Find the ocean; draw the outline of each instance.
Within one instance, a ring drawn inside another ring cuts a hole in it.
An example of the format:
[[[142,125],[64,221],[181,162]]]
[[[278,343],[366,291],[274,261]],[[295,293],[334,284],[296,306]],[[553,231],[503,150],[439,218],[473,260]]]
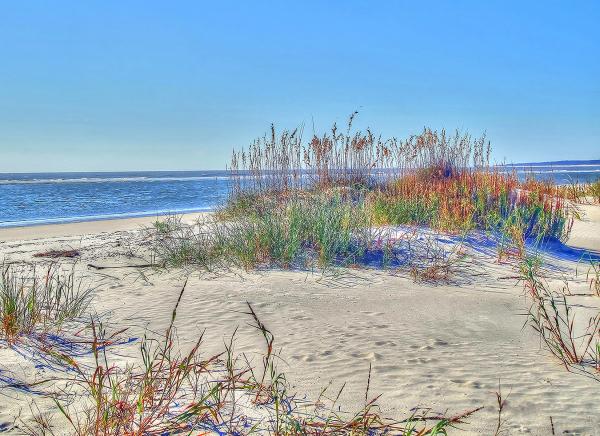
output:
[[[212,210],[226,199],[229,188],[228,171],[162,171],[156,172],[39,173],[0,173],[0,227],[5,227],[95,220]],[[600,175],[600,160],[587,161],[570,161],[517,164],[503,166],[504,169],[517,172],[521,178],[531,175],[543,179],[552,179],[558,183],[583,182],[595,181]]]
[[[168,213],[179,213],[211,210],[227,197],[229,185],[228,172],[224,171],[166,171],[162,172],[109,172],[87,173],[0,173],[0,227],[5,227],[109,219],[125,217],[146,216]]]
[[[600,160],[567,160],[563,161],[522,163],[501,165],[497,167],[510,171],[515,171],[521,179],[532,176],[538,179],[547,180],[552,180],[558,184],[569,184],[574,182],[583,183],[594,182],[600,178]]]

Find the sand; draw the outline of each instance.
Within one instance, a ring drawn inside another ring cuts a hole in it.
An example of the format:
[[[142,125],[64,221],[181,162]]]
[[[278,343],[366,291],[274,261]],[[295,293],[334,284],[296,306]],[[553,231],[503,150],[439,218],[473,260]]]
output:
[[[314,398],[331,382],[332,396],[346,382],[340,401],[344,410],[357,410],[363,405],[369,365],[372,369],[370,393],[383,395],[378,401],[384,414],[397,418],[406,417],[409,409],[420,405],[438,412],[458,413],[475,407],[485,407],[449,434],[494,434],[497,417],[496,397],[499,381],[508,402],[503,415],[505,434],[551,435],[550,416],[554,423],[556,434],[600,435],[600,382],[565,370],[541,345],[537,334],[523,323],[530,303],[516,279],[512,265],[498,264],[493,256],[470,252],[474,274],[459,275],[452,283],[434,285],[414,282],[410,277],[379,271],[340,270],[329,273],[294,271],[231,272],[208,275],[193,271],[152,272],[146,269],[125,268],[98,271],[85,265],[138,265],[148,260],[137,255],[145,243],[139,229],[154,219],[148,218],[8,229],[0,229],[0,255],[8,261],[33,260],[33,254],[50,249],[78,249],[82,257],[74,261],[79,275],[97,287],[93,308],[109,317],[111,324],[130,327],[129,334],[138,337],[149,331],[164,331],[185,277],[190,277],[175,324],[182,348],[188,346],[206,329],[203,347],[207,355],[221,350],[237,326],[236,350],[258,359],[264,347],[260,335],[250,326],[245,304],[250,301],[263,322],[274,332],[276,347],[281,350],[282,367],[296,392]],[[575,224],[569,244],[599,251],[600,206],[586,206],[584,220]],[[0,389],[0,423],[11,425],[17,415],[30,420],[31,396]],[[588,290],[580,265],[555,259],[554,284],[560,285],[563,275],[573,279],[572,290]],[[25,378],[35,377],[35,369],[13,350],[0,348],[0,368],[7,366]],[[581,310],[580,319],[600,310],[600,296],[575,296],[568,299]],[[34,397],[41,411],[51,411],[55,408],[48,399]],[[184,219],[193,220],[196,215],[186,215]]]
[[[38,225],[34,226],[0,228],[0,241],[6,242],[19,241],[29,241],[39,239],[47,239],[63,237],[67,237],[71,238],[77,236],[111,233],[123,231],[129,231],[138,230],[151,225],[158,219],[163,219],[165,216],[147,216],[143,217],[76,222],[63,224]],[[207,214],[207,212],[199,212],[181,215],[183,222],[191,222]]]
[[[576,206],[581,216],[580,220],[575,221],[573,230],[566,244],[570,246],[587,250],[600,251],[600,209],[597,205],[584,204]]]

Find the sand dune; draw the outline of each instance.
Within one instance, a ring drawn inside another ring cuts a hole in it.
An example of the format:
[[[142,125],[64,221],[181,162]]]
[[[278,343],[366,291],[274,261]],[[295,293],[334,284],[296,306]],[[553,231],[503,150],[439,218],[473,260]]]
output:
[[[97,271],[85,266],[89,263],[104,265],[134,265],[144,261],[136,256],[144,243],[138,229],[152,220],[150,218],[0,230],[0,253],[7,261],[32,260],[32,254],[52,248],[74,248],[82,253],[75,266],[83,278],[98,287],[94,303],[94,309],[107,314],[112,324],[130,327],[130,335],[141,336],[147,331],[162,331],[168,325],[170,313],[186,275],[190,277],[176,323],[182,348],[190,345],[206,328],[204,347],[207,355],[223,349],[223,344],[238,326],[236,349],[257,359],[263,348],[262,339],[248,324],[246,301],[251,303],[265,324],[273,331],[277,348],[281,348],[282,366],[296,391],[314,398],[330,381],[334,392],[347,382],[340,402],[347,411],[363,405],[369,365],[373,365],[370,392],[383,394],[378,402],[385,414],[398,418],[405,417],[409,408],[420,406],[453,413],[484,405],[468,422],[449,434],[493,434],[497,417],[495,392],[500,381],[504,395],[510,394],[504,415],[506,434],[551,435],[550,416],[558,434],[600,435],[599,381],[566,371],[546,352],[532,328],[523,327],[529,302],[517,282],[511,265],[498,264],[494,257],[470,252],[470,261],[479,274],[453,283],[437,285],[415,283],[411,278],[378,271],[343,270],[327,273],[296,271],[229,272],[210,276],[188,271],[157,272],[120,269]],[[598,233],[592,233],[600,221],[599,206],[586,206],[586,221],[575,224],[570,242],[579,247],[599,250]],[[0,423],[11,423],[18,414],[27,420],[31,398],[10,391],[0,402]],[[0,349],[0,367],[8,366],[25,377],[34,377],[35,369],[11,349]],[[600,309],[600,297],[578,296],[569,299],[582,308],[581,316]],[[555,260],[557,285],[563,275],[574,276],[575,263]],[[51,401],[35,398],[41,410],[53,410]],[[574,280],[574,288],[586,289],[585,277],[580,274]]]

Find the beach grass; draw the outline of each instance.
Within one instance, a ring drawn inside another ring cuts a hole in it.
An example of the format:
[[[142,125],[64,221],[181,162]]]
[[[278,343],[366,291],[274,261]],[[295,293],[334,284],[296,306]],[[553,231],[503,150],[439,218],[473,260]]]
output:
[[[477,229],[499,232],[511,236],[518,232],[526,238],[562,238],[568,230],[568,213],[563,190],[550,182],[540,182],[530,179],[521,184],[515,174],[501,171],[489,163],[491,147],[485,136],[475,138],[457,131],[452,135],[426,128],[423,132],[403,140],[378,136],[369,131],[352,133],[352,116],[345,133],[339,133],[335,123],[330,132],[312,138],[307,144],[302,144],[301,131],[283,132],[278,136],[272,127],[271,136],[258,139],[246,150],[234,153],[230,167],[233,185],[225,210],[229,216],[254,215],[264,209],[264,197],[278,198],[280,204],[300,196],[340,195],[356,211],[365,205],[372,225],[393,224],[425,225],[437,230],[453,232]]]
[[[598,178],[595,182],[591,183],[587,186],[586,193],[586,195],[590,196],[596,203],[600,203],[600,178]]]
[[[392,265],[402,249],[390,227],[426,228],[452,235],[464,235],[478,230],[495,239],[502,248],[499,252],[523,254],[526,241],[563,240],[569,232],[574,214],[565,197],[565,190],[551,183],[529,179],[521,184],[515,174],[503,172],[489,164],[490,145],[484,136],[477,138],[456,132],[452,135],[429,129],[403,140],[378,136],[369,130],[362,132],[352,132],[353,113],[344,133],[334,125],[331,131],[303,142],[301,129],[277,133],[273,126],[270,135],[257,139],[249,148],[233,153],[230,170],[232,184],[229,198],[217,211],[215,217],[197,226],[198,231],[194,232],[172,220],[155,225],[153,238],[155,255],[165,265],[197,264],[210,268],[234,265],[248,269],[269,265],[284,268],[294,268],[366,265],[375,257],[381,258],[380,266]]]
[[[59,266],[55,264],[48,266],[42,274],[33,266],[10,265],[3,265],[0,277],[0,339],[12,344],[31,334],[52,331],[57,332],[66,322],[74,320],[85,312],[92,298],[92,290],[84,287],[75,281],[73,273],[65,273],[61,271]]]
[[[569,304],[564,289],[568,290],[568,281],[561,292],[552,289],[549,285],[541,272],[542,260],[537,256],[527,256],[520,262],[520,278],[526,291],[533,301],[528,312],[529,323],[534,330],[539,333],[541,339],[553,356],[557,358],[569,371],[573,370],[592,371],[592,376],[600,382],[600,313],[590,318],[584,328],[577,328],[575,322],[575,310],[573,305]],[[595,284],[592,278],[591,285]]]
[[[165,233],[151,229],[148,234],[151,244],[153,258],[160,260],[158,264],[170,267],[194,266],[209,271],[222,271],[232,267],[248,270],[260,268],[278,268],[323,271],[332,267],[373,268],[405,271],[417,281],[438,282],[448,283],[467,267],[461,236],[457,236],[452,244],[434,234],[409,227],[377,227],[370,224],[366,206],[354,207],[338,198],[310,196],[306,198],[297,198],[282,205],[274,204],[262,207],[260,213],[225,220],[221,217],[207,216],[191,225],[182,223],[178,217],[169,217],[165,221],[170,230]]]
[[[588,270],[586,274],[586,280],[588,281],[590,290],[596,295],[600,297],[600,262],[595,262],[591,261]]]
[[[595,181],[581,182],[574,180],[567,183],[558,185],[555,189],[557,190],[559,196],[568,200],[576,204],[595,204],[600,203],[600,178],[597,178]],[[553,182],[545,182],[548,184],[553,185]],[[532,176],[529,180],[534,180]],[[543,182],[535,181],[539,184]]]

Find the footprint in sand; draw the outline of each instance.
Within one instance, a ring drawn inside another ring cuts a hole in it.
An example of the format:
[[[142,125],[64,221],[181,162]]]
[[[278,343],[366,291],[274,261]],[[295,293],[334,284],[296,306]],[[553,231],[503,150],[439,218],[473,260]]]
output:
[[[381,312],[374,312],[366,311],[362,311],[359,313],[369,316],[374,317],[383,315],[383,313]]]
[[[388,346],[395,347],[396,345],[397,344],[391,341],[376,341],[375,344],[377,346]]]

